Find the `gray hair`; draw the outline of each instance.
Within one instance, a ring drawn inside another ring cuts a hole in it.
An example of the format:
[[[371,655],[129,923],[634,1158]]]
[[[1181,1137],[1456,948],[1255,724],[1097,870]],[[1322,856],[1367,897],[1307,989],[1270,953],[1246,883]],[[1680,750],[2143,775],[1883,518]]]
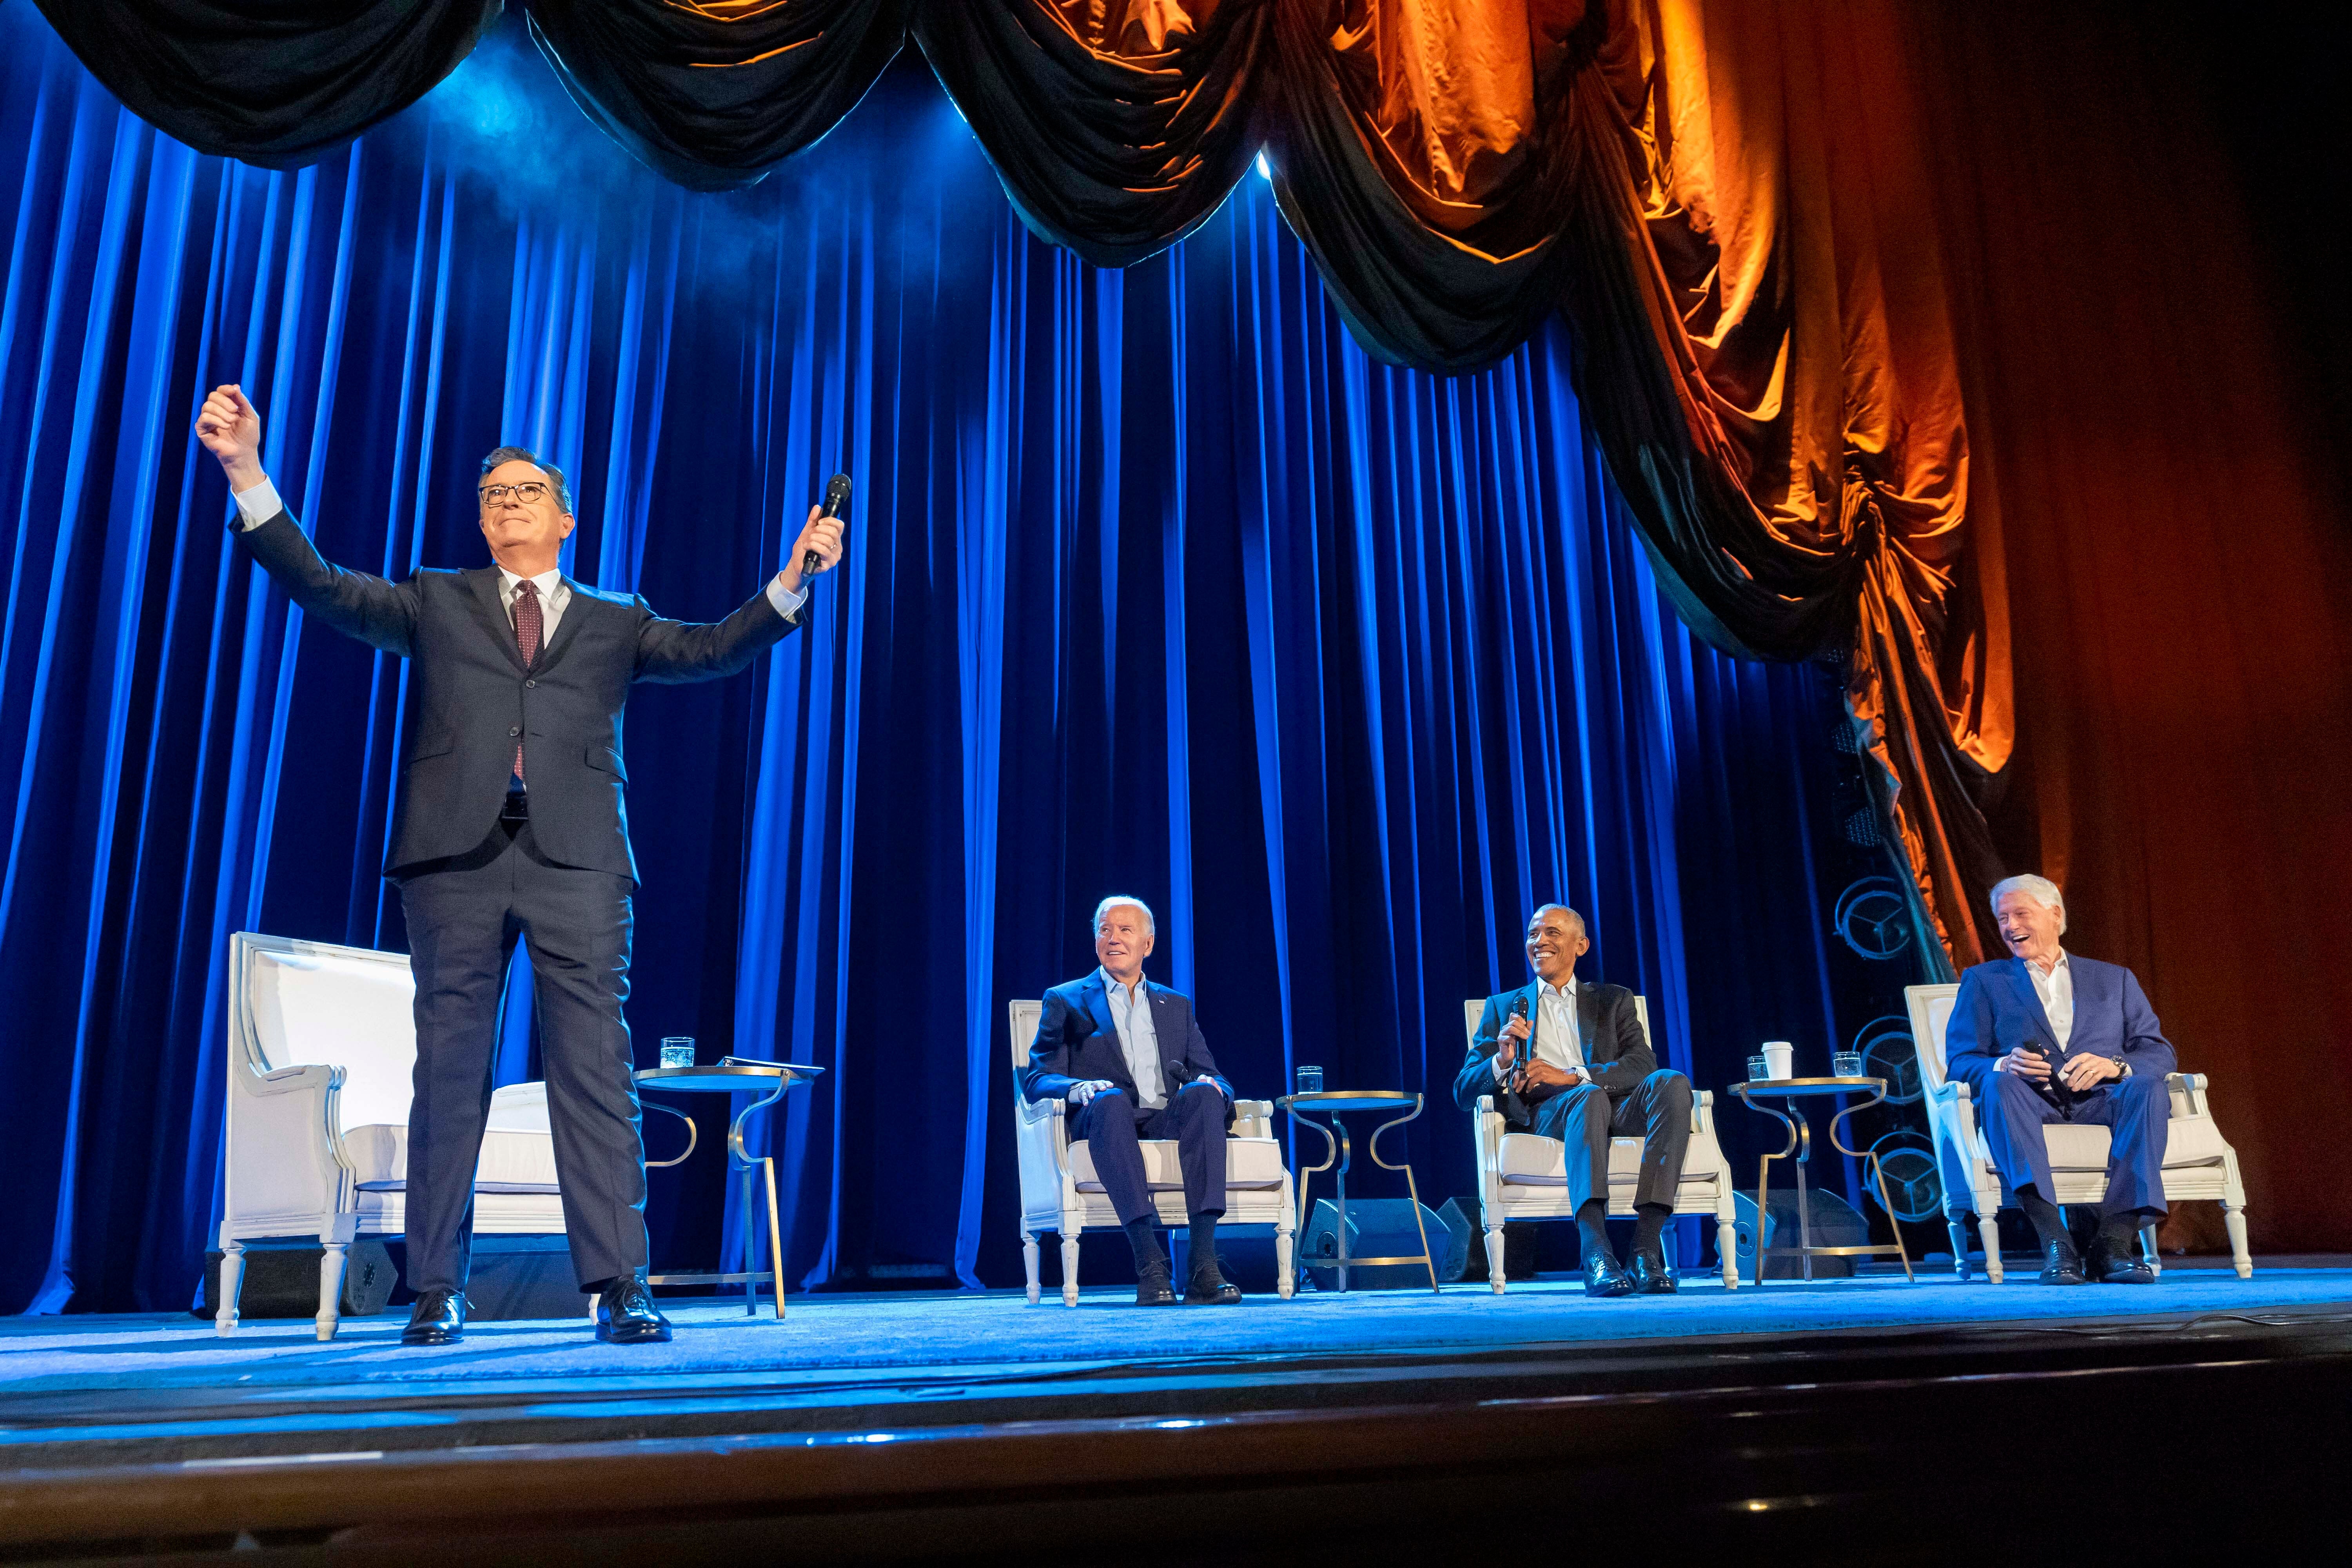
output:
[[[543,460],[529,448],[514,446],[502,446],[494,449],[481,460],[480,474],[487,477],[499,467],[509,461],[523,461],[537,467],[545,476],[551,489],[560,511],[567,515],[573,513],[572,499],[564,474],[559,468]]]
[[[1140,912],[1148,936],[1156,938],[1156,921],[1150,907],[1139,898],[1129,895],[1113,895],[1105,899],[1097,905],[1093,916],[1092,928],[1094,935],[1101,935],[1104,919],[1108,911],[1117,907],[1132,907]]]
[[[2066,930],[2066,914],[2063,892],[2055,883],[2039,875],[2024,874],[2004,879],[1994,885],[1990,893],[1990,902],[1996,915],[2002,897],[2012,891],[2023,892],[2039,903],[2058,912],[2060,933]]]
[[[1557,903],[1549,902],[1538,906],[1531,913],[1527,923],[1531,926],[1546,913],[1555,911],[1564,914],[1573,921],[1580,933],[1589,935],[1589,930],[1582,916],[1570,907]]]

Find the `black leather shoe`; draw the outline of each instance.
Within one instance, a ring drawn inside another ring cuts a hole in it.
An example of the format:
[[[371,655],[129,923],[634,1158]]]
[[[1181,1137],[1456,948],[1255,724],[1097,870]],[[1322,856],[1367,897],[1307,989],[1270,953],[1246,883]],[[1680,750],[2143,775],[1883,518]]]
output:
[[[430,1346],[452,1344],[461,1342],[468,1303],[461,1291],[432,1289],[417,1298],[409,1324],[402,1331],[400,1342],[404,1346]]]
[[[2046,1285],[2075,1286],[2087,1283],[2080,1259],[2068,1243],[2057,1241],[2044,1243],[2046,1263],[2039,1277],[2041,1283]]]
[[[637,1273],[623,1278],[614,1287],[601,1293],[598,1299],[596,1337],[599,1341],[619,1344],[665,1342],[671,1339],[671,1325],[657,1310],[644,1275]]]
[[[1583,1266],[1585,1278],[1584,1291],[1589,1297],[1613,1298],[1630,1296],[1637,1287],[1633,1277],[1628,1274],[1613,1257],[1605,1252],[1587,1255]]]
[[[1239,1288],[1225,1279],[1218,1269],[1213,1266],[1205,1270],[1196,1270],[1190,1276],[1182,1301],[1189,1305],[1238,1305],[1243,1298]]]
[[[1144,1271],[1139,1279],[1136,1300],[1139,1306],[1165,1306],[1177,1304],[1178,1298],[1172,1287],[1171,1276],[1165,1267]]]
[[[2112,1247],[2103,1242],[2094,1247],[2086,1262],[2085,1273],[2094,1282],[2136,1285],[2152,1285],[2158,1281],[2157,1272],[2142,1258],[2135,1256],[2126,1248]]]
[[[1631,1271],[1635,1292],[1641,1294],[1673,1294],[1678,1290],[1678,1279],[1673,1266],[1664,1258],[1662,1250],[1655,1252],[1636,1251]]]

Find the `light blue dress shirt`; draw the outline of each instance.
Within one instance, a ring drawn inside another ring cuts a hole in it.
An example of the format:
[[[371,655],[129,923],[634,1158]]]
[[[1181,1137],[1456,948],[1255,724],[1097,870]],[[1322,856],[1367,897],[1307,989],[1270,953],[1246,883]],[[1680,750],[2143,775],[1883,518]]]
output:
[[[1167,1104],[1165,1083],[1147,984],[1139,978],[1131,992],[1098,966],[1097,974],[1105,985],[1113,1022],[1142,1108],[1154,1110]]]

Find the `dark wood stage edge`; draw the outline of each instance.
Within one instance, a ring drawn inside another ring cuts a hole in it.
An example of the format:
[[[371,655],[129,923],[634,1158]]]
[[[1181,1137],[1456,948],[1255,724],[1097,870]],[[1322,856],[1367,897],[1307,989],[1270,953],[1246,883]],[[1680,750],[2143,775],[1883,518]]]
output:
[[[640,1402],[472,1394],[334,1405],[348,1426],[295,1396],[247,1411],[279,1439],[260,1451],[153,1462],[121,1434],[165,1412],[131,1388],[89,1405],[89,1439],[50,1446],[0,1480],[0,1562],[417,1563],[1034,1562],[1079,1554],[1131,1563],[1402,1562],[1433,1555],[1623,1552],[1675,1563],[1716,1551],[1786,1553],[1848,1563],[2183,1562],[2224,1532],[2236,1549],[2289,1542],[2341,1512],[2343,1437],[2352,1406],[2352,1311],[2274,1309],[2247,1313],[1681,1341],[1500,1346],[1479,1355],[1251,1357],[1244,1377],[1195,1357],[1145,1356],[1019,1387],[914,1369],[874,1404],[746,1400],[740,1385]],[[338,1446],[392,1406],[435,1414],[428,1440],[405,1448]],[[10,1423],[60,1418],[12,1402]]]

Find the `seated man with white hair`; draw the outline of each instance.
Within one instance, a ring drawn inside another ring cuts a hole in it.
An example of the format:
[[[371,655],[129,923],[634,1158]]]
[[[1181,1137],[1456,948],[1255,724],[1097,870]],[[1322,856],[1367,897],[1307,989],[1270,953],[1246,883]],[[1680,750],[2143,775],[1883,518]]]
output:
[[[1210,1055],[1189,998],[1142,978],[1142,966],[1156,941],[1156,923],[1149,906],[1132,896],[1114,895],[1097,906],[1093,925],[1099,968],[1091,975],[1049,989],[1019,1091],[1028,1102],[1063,1099],[1072,1107],[1068,1135],[1088,1144],[1092,1163],[1134,1251],[1139,1306],[1175,1304],[1171,1265],[1154,1233],[1155,1208],[1139,1141],[1172,1139],[1177,1142],[1190,1226],[1186,1304],[1238,1304],[1242,1292],[1223,1278],[1214,1252],[1214,1227],[1224,1208],[1227,1128],[1233,1118],[1233,1093]]]
[[[1990,900],[2005,943],[2015,957],[1975,965],[1964,973],[1946,1036],[1948,1077],[1969,1085],[1993,1162],[2037,1231],[2045,1254],[2043,1284],[2152,1283],[2156,1275],[2130,1246],[2142,1225],[2166,1214],[2160,1171],[2166,1152],[2169,1112],[2167,1076],[2175,1069],[2176,1056],[2134,974],[2126,968],[2070,954],[2059,943],[2067,923],[2062,892],[2047,879],[2025,874],[1996,884]],[[2104,1124],[2111,1130],[2109,1164],[2096,1240],[2087,1263],[2078,1256],[2055,1201],[2043,1126],[2060,1122]]]

